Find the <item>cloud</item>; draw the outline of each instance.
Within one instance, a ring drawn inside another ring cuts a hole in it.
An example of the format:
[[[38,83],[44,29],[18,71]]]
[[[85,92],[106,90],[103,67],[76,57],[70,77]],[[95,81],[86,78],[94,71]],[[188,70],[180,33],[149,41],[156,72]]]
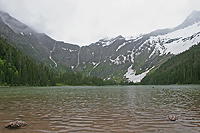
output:
[[[130,0],[33,0],[0,0],[0,8],[5,11],[9,13],[14,17],[18,19],[22,22],[32,27],[39,32],[43,32],[49,35],[53,38],[57,40],[62,40],[66,42],[73,43],[81,45],[87,45],[104,37],[114,37],[118,35],[129,36],[133,36],[142,33],[147,33],[157,29],[177,26],[179,24],[194,10],[200,10],[200,1],[198,0]]]

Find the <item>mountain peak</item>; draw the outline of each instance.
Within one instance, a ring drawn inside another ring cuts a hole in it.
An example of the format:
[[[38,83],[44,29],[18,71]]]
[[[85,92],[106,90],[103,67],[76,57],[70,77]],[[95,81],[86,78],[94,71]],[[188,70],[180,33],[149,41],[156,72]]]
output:
[[[194,10],[186,19],[185,21],[189,21],[194,22],[192,23],[199,22],[200,20],[200,11],[198,11]]]
[[[193,16],[198,16],[200,13],[200,11],[193,10],[192,13],[187,17],[191,16],[195,17]]]
[[[121,35],[119,35],[115,38],[125,38]]]
[[[189,26],[194,24],[200,22],[200,11],[193,10],[193,12],[185,19],[183,23],[175,28],[175,30],[180,29],[182,29]]]
[[[0,17],[1,17],[3,22],[9,26],[14,32],[19,34],[20,33],[29,33],[27,34],[31,33],[34,33],[34,30],[33,30],[25,24],[19,21],[13,17],[9,14],[1,10],[0,11]]]

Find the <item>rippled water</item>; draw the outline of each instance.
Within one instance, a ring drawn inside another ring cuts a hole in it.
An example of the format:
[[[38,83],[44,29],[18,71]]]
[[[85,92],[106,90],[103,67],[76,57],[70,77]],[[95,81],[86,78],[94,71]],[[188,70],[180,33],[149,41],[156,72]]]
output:
[[[34,132],[38,133],[42,132],[46,133],[69,132],[134,132],[138,133],[143,132],[200,132],[200,86],[180,86],[176,85],[174,86],[136,86],[88,87],[44,87],[0,88],[0,129],[2,133],[13,132]],[[16,120],[22,120],[27,122],[29,126],[25,128],[15,130],[9,129],[5,129],[4,126],[10,122]],[[174,122],[168,120],[167,116],[171,114],[176,114],[179,119]]]

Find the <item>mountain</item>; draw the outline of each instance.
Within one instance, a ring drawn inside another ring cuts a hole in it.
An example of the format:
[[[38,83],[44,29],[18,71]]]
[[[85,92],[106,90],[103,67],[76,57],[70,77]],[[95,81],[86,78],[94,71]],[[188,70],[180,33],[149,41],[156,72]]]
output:
[[[54,55],[55,46],[59,46],[61,47],[63,45],[68,48],[74,51],[80,48],[78,47],[80,46],[67,43],[57,41],[51,38],[47,35],[43,33],[39,33],[35,31],[31,28],[25,24],[22,23],[3,11],[0,10],[0,28],[1,28],[0,32],[0,36],[1,36],[7,39],[7,41],[14,45],[16,47],[25,54],[29,56],[31,58],[38,62],[42,62],[47,65],[53,67],[57,67],[58,62],[54,61],[52,55],[53,53]],[[59,66],[59,69],[64,69],[70,71],[72,70],[66,65],[61,62]],[[77,53],[79,52],[74,52],[74,55],[71,53],[69,54],[76,57],[74,60],[77,60]]]
[[[60,73],[57,72],[53,69],[51,69],[42,63],[37,63],[25,56],[15,47],[10,44],[8,44],[6,40],[4,38],[0,37],[0,86],[44,86],[65,85],[91,85],[95,86],[100,85],[115,85],[115,82],[111,81],[105,81],[101,78],[99,78],[95,76],[91,77],[87,76],[84,76],[79,73],[68,73],[70,72]]]
[[[49,85],[51,86],[56,85],[56,81],[58,81],[55,71],[51,71],[48,67],[41,63],[36,63],[31,59],[30,59],[26,56],[25,56],[16,48],[9,44],[8,44],[6,40],[2,38],[0,38],[0,86],[30,86],[28,85],[35,86],[45,86]]]
[[[193,45],[200,41],[200,11],[194,11],[187,17],[183,23],[171,29],[162,29],[154,31],[150,33],[137,35],[139,36],[123,37],[122,35],[112,38],[104,38],[97,41],[87,46],[83,46],[81,47],[77,45],[61,42],[54,40],[45,34],[41,33],[38,33],[26,25],[20,22],[11,16],[7,13],[0,11],[0,32],[1,36],[4,36],[7,40],[11,42],[24,53],[35,60],[43,62],[47,65],[56,69],[62,72],[67,71],[76,71],[80,72],[84,75],[92,75],[105,78],[103,79],[111,79],[117,82],[120,82],[125,80],[133,82],[140,82],[146,75],[150,71],[156,69],[163,63],[169,59],[173,56],[183,52],[188,49]]]
[[[149,71],[158,67],[172,56],[180,53],[188,49],[193,45],[200,41],[199,35],[200,33],[200,22],[199,15],[200,17],[200,12],[194,10],[186,19],[183,23],[176,27],[172,29],[165,29],[159,30],[146,34],[140,35],[133,37],[127,37],[119,36],[115,38],[104,38],[88,46],[81,47],[79,55],[79,65],[74,69],[77,69],[85,74],[96,75],[103,77],[106,77],[106,79],[113,79],[119,82],[123,79],[127,79],[128,81],[139,82]]]
[[[171,58],[171,59],[162,64],[158,69],[153,72],[149,73],[143,80],[142,78],[141,84],[165,84],[163,85],[170,84],[200,84],[200,43],[197,45],[192,46],[189,50],[188,50]]]

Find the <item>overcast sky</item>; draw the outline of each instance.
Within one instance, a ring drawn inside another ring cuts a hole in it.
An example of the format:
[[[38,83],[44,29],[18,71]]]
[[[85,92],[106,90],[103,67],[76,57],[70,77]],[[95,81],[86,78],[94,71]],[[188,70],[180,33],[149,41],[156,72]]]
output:
[[[154,30],[158,29],[167,28],[171,28],[176,26],[183,22],[186,17],[194,10],[200,11],[200,0],[0,0],[0,7],[3,11],[7,12],[12,16],[36,30],[36,31],[44,33],[57,40],[80,45],[88,45],[99,40],[100,39],[106,37],[115,37],[119,35],[126,36],[134,36],[143,33],[148,33]]]

